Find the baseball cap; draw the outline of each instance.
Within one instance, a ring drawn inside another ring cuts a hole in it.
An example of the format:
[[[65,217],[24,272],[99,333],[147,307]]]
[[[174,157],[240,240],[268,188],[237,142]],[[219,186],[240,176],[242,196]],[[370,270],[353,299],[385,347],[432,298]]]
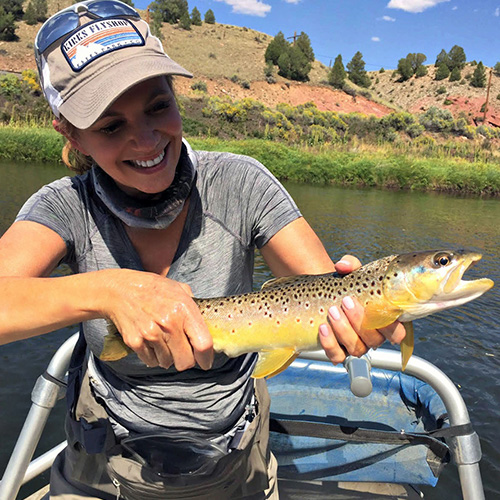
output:
[[[73,5],[57,13],[46,21],[39,31],[35,40],[35,52],[42,90],[52,110],[57,117],[63,116],[77,128],[84,129],[92,125],[119,96],[139,82],[161,75],[177,75],[189,77],[194,76],[170,58],[165,52],[159,39],[151,34],[149,26],[134,9],[117,0],[90,0]]]

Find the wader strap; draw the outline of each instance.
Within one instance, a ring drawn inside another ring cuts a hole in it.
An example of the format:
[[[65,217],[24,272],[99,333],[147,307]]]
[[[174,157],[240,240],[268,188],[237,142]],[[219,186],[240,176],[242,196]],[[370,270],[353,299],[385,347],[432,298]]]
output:
[[[69,417],[66,421],[70,428],[71,441],[79,443],[89,455],[99,453],[112,446],[116,443],[113,431],[104,407],[97,402],[91,390],[87,366],[88,359],[87,344],[81,329],[80,334],[71,358],[68,373],[68,388],[66,396]]]

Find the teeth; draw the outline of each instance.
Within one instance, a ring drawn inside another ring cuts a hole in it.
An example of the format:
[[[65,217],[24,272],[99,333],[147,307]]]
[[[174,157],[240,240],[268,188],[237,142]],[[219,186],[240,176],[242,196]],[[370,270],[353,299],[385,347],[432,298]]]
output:
[[[160,153],[160,155],[152,160],[144,161],[137,160],[133,160],[132,163],[136,166],[142,168],[150,168],[155,166],[160,163],[163,159],[165,155],[164,151]]]

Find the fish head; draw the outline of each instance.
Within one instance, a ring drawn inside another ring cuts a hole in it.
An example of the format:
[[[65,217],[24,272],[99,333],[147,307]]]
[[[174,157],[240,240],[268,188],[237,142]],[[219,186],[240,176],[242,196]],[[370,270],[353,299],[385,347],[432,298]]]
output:
[[[485,278],[467,281],[461,278],[470,266],[481,259],[481,254],[464,250],[437,250],[422,252],[410,253],[396,256],[389,265],[384,280],[383,292],[386,299],[404,312],[399,318],[400,321],[411,321],[445,309],[461,305],[478,297],[491,288],[494,284],[492,280]]]

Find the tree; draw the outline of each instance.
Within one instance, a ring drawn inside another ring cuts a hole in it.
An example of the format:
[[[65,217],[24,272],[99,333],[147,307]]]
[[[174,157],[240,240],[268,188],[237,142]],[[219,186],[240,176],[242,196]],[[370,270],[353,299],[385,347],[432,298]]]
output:
[[[456,81],[460,81],[461,77],[461,72],[459,68],[458,67],[454,67],[451,72],[450,74],[449,81],[451,82]]]
[[[160,10],[155,2],[151,3],[150,12],[151,19],[150,24],[150,28],[153,35],[154,36],[163,41],[164,37],[162,31],[163,16],[163,12]]]
[[[14,21],[17,21],[23,19],[24,12],[23,11],[23,0],[0,0],[0,8],[3,8],[5,14],[12,14],[14,17]]]
[[[270,62],[275,65],[278,65],[278,61],[281,54],[285,52],[288,48],[289,44],[286,40],[284,35],[280,30],[278,33],[269,44],[266,49],[265,56],[265,61]]]
[[[328,81],[334,88],[342,89],[344,86],[346,75],[346,73],[340,53],[336,58],[332,67],[328,75]]]
[[[365,69],[365,63],[362,58],[362,54],[359,50],[353,57],[351,61],[347,64],[348,76],[351,81],[357,85],[367,88],[370,86],[371,82],[369,78]]]
[[[481,60],[476,67],[473,73],[470,84],[474,87],[478,88],[482,88],[486,86],[486,70]]]
[[[196,7],[194,7],[191,14],[191,21],[193,25],[197,26],[201,26],[202,24],[201,15],[199,11]]]
[[[315,56],[311,45],[309,36],[305,32],[301,32],[301,33],[297,38],[295,42],[295,46],[301,51],[309,62],[314,62]]]
[[[451,72],[454,68],[463,69],[465,66],[466,60],[466,56],[463,48],[455,44],[450,50],[448,54],[449,61],[448,66]]]
[[[495,75],[500,76],[500,62],[497,62],[494,67],[494,71]]]
[[[25,22],[29,25],[33,25],[37,24],[37,19],[35,9],[32,1],[30,0],[27,5],[23,18]]]
[[[437,68],[439,68],[440,65],[444,63],[447,66],[449,66],[449,57],[447,52],[443,49],[442,49],[440,53],[438,55],[436,59],[435,66]]]
[[[18,39],[16,33],[17,26],[15,22],[15,18],[14,14],[5,11],[4,7],[0,7],[0,41],[13,41]]]
[[[215,24],[215,16],[212,10],[210,9],[208,9],[205,14],[204,18],[204,22],[208,24]]]
[[[181,16],[179,21],[179,25],[184,29],[187,30],[191,30],[191,19],[188,12],[186,10]]]
[[[397,71],[401,76],[401,80],[404,81],[408,80],[413,76],[414,72],[413,68],[409,59],[407,58],[403,58],[398,61]]]
[[[436,72],[435,76],[435,80],[439,81],[449,77],[450,73],[450,71],[446,63],[441,63],[443,64],[440,64]]]

